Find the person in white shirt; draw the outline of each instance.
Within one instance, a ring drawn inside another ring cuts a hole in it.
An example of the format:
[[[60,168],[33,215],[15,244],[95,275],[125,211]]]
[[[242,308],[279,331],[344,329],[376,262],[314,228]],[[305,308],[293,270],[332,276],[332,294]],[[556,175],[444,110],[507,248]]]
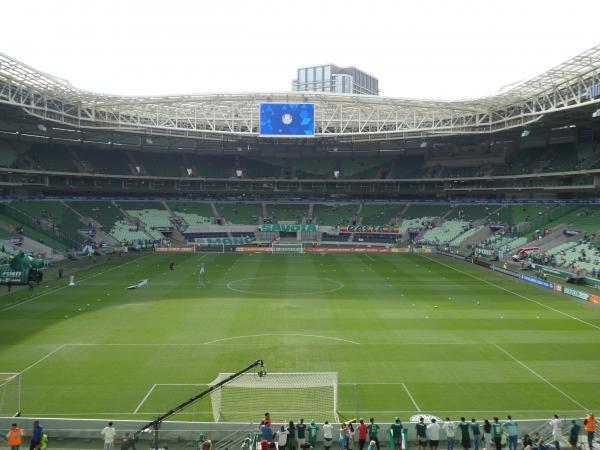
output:
[[[446,419],[442,427],[446,434],[446,446],[447,450],[453,450],[454,439],[455,433],[455,424],[451,421],[450,421],[449,417],[446,417]]]
[[[276,436],[277,444],[279,450],[285,450],[286,445],[287,443],[289,431],[287,431],[285,427],[282,425]]]
[[[562,429],[562,424],[561,420],[558,415],[554,414],[553,418],[549,422],[549,424],[552,428],[552,433],[553,443],[556,449],[556,450],[560,450],[560,441]]]
[[[114,442],[116,434],[116,431],[114,427],[112,422],[108,422],[108,426],[104,427],[102,431],[101,432],[102,437],[103,435],[104,443],[104,450],[113,450]]]
[[[440,434],[440,426],[437,422],[435,418],[431,418],[431,423],[427,427],[427,433],[430,445],[432,450],[437,450],[439,444]]]
[[[332,436],[333,426],[327,421],[325,421],[323,427],[323,432],[324,446],[326,450],[329,450],[331,446],[332,440]]]

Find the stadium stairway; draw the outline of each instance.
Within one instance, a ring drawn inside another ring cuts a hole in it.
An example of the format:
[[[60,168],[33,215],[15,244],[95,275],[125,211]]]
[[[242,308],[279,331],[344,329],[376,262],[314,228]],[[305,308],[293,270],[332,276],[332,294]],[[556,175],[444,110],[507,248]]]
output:
[[[217,208],[214,202],[210,202],[211,210],[212,208],[213,216],[217,219],[221,219],[222,217]]]
[[[407,203],[403,209],[400,212],[397,217],[398,223],[401,223],[406,213],[410,206],[410,203]]]
[[[79,157],[75,151],[71,146],[66,146],[68,152],[71,158],[73,163],[77,168],[79,172],[86,173],[90,173],[92,172],[91,168],[86,165]]]
[[[543,238],[535,241],[531,241],[528,245],[535,246],[540,248],[540,252],[545,252],[566,242],[572,239],[573,236],[564,235],[563,231],[569,227],[566,225],[562,224],[556,226],[551,229],[551,233]]]
[[[43,255],[47,258],[58,261],[65,259],[64,253],[54,249],[46,245],[28,237],[24,235],[24,240],[22,245],[19,247],[25,252],[31,252],[37,255]],[[12,226],[0,221],[0,228],[12,232]]]
[[[494,232],[488,227],[484,227],[483,229],[465,239],[459,246],[459,254],[466,255],[470,253],[470,246],[481,242],[489,238]]]
[[[85,235],[81,235],[86,239],[91,239],[97,243],[105,243],[113,245],[118,244],[117,240],[108,234],[101,230],[102,227],[100,223],[91,217],[87,217],[83,215],[69,204],[64,201],[60,202],[67,208],[71,210],[74,214],[78,216],[80,220],[82,225],[82,229],[91,223],[95,227],[96,231],[96,235],[92,237]]]

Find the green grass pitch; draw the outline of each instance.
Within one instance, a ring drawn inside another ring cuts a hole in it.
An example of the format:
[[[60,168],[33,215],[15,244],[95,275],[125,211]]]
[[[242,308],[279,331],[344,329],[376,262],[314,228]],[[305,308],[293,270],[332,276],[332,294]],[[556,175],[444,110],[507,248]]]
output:
[[[600,407],[600,308],[442,256],[396,255],[250,255],[244,254],[146,255],[121,257],[76,274],[77,285],[69,288],[65,279],[45,282],[31,293],[23,290],[0,296],[0,372],[22,372],[22,411],[26,416],[131,419],[148,419],[198,392],[220,372],[236,371],[257,359],[264,359],[269,372],[336,371],[339,375],[339,409],[342,417],[371,416],[382,422],[423,412],[456,418],[462,415],[479,418],[510,414],[517,418],[545,418],[554,413],[572,417]],[[177,416],[178,420],[213,420],[207,399]],[[204,262],[208,276],[207,288],[198,287],[197,269]],[[147,277],[150,284],[137,290],[126,290],[127,286]],[[177,263],[174,271],[168,270],[170,260]]]

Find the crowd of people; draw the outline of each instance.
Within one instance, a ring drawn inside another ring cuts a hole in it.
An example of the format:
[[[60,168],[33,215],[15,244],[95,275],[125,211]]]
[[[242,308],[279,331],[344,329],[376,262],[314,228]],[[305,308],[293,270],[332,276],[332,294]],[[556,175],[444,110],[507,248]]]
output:
[[[454,450],[455,442],[459,442],[463,450],[503,450],[517,450],[520,440],[523,450],[561,450],[561,442],[563,438],[563,422],[558,415],[554,415],[547,424],[552,437],[548,443],[539,431],[520,436],[518,424],[510,415],[503,422],[496,416],[491,421],[487,419],[480,422],[473,418],[468,422],[463,416],[458,423],[447,417],[440,425],[436,418],[420,418],[416,424],[406,425],[397,417],[387,430],[396,450],[407,448],[403,444],[404,434],[408,427],[414,427],[417,450],[438,450],[443,431],[446,450]],[[330,450],[333,444],[334,432],[333,425],[326,420],[321,427],[312,421],[307,426],[302,418],[296,425],[293,420],[273,428],[270,413],[266,413],[259,426],[261,450],[312,450],[316,449],[318,433],[322,428],[322,439],[325,450]],[[354,450],[358,440],[358,450],[380,450],[380,436],[381,426],[375,423],[374,418],[370,418],[367,425],[363,419],[339,424],[338,435],[338,450]],[[583,426],[589,450],[593,450],[594,437],[596,429],[596,418],[590,413],[584,417]],[[572,450],[578,450],[582,426],[574,419],[568,426],[568,441]]]

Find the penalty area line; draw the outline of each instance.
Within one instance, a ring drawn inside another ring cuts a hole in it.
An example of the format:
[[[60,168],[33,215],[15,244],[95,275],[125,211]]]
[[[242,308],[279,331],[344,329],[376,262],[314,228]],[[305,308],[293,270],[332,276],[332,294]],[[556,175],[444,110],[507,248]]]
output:
[[[580,403],[568,394],[558,387],[552,383],[540,374],[530,367],[518,359],[513,355],[502,347],[495,343],[492,344],[503,353],[515,362],[517,363],[544,382],[561,394],[566,398],[579,407],[586,411],[590,410]]]
[[[20,374],[22,374],[28,371],[48,358],[52,356],[56,353],[63,349],[68,344],[63,344],[47,354],[30,365],[21,371]]]
[[[417,412],[421,412],[421,408],[419,406],[408,388],[405,383],[401,383],[405,391],[409,397],[415,407],[417,411]]]
[[[155,388],[156,388],[157,384],[154,384],[148,391],[141,401],[137,406],[133,412],[133,414],[137,414],[139,410],[152,393]]]

